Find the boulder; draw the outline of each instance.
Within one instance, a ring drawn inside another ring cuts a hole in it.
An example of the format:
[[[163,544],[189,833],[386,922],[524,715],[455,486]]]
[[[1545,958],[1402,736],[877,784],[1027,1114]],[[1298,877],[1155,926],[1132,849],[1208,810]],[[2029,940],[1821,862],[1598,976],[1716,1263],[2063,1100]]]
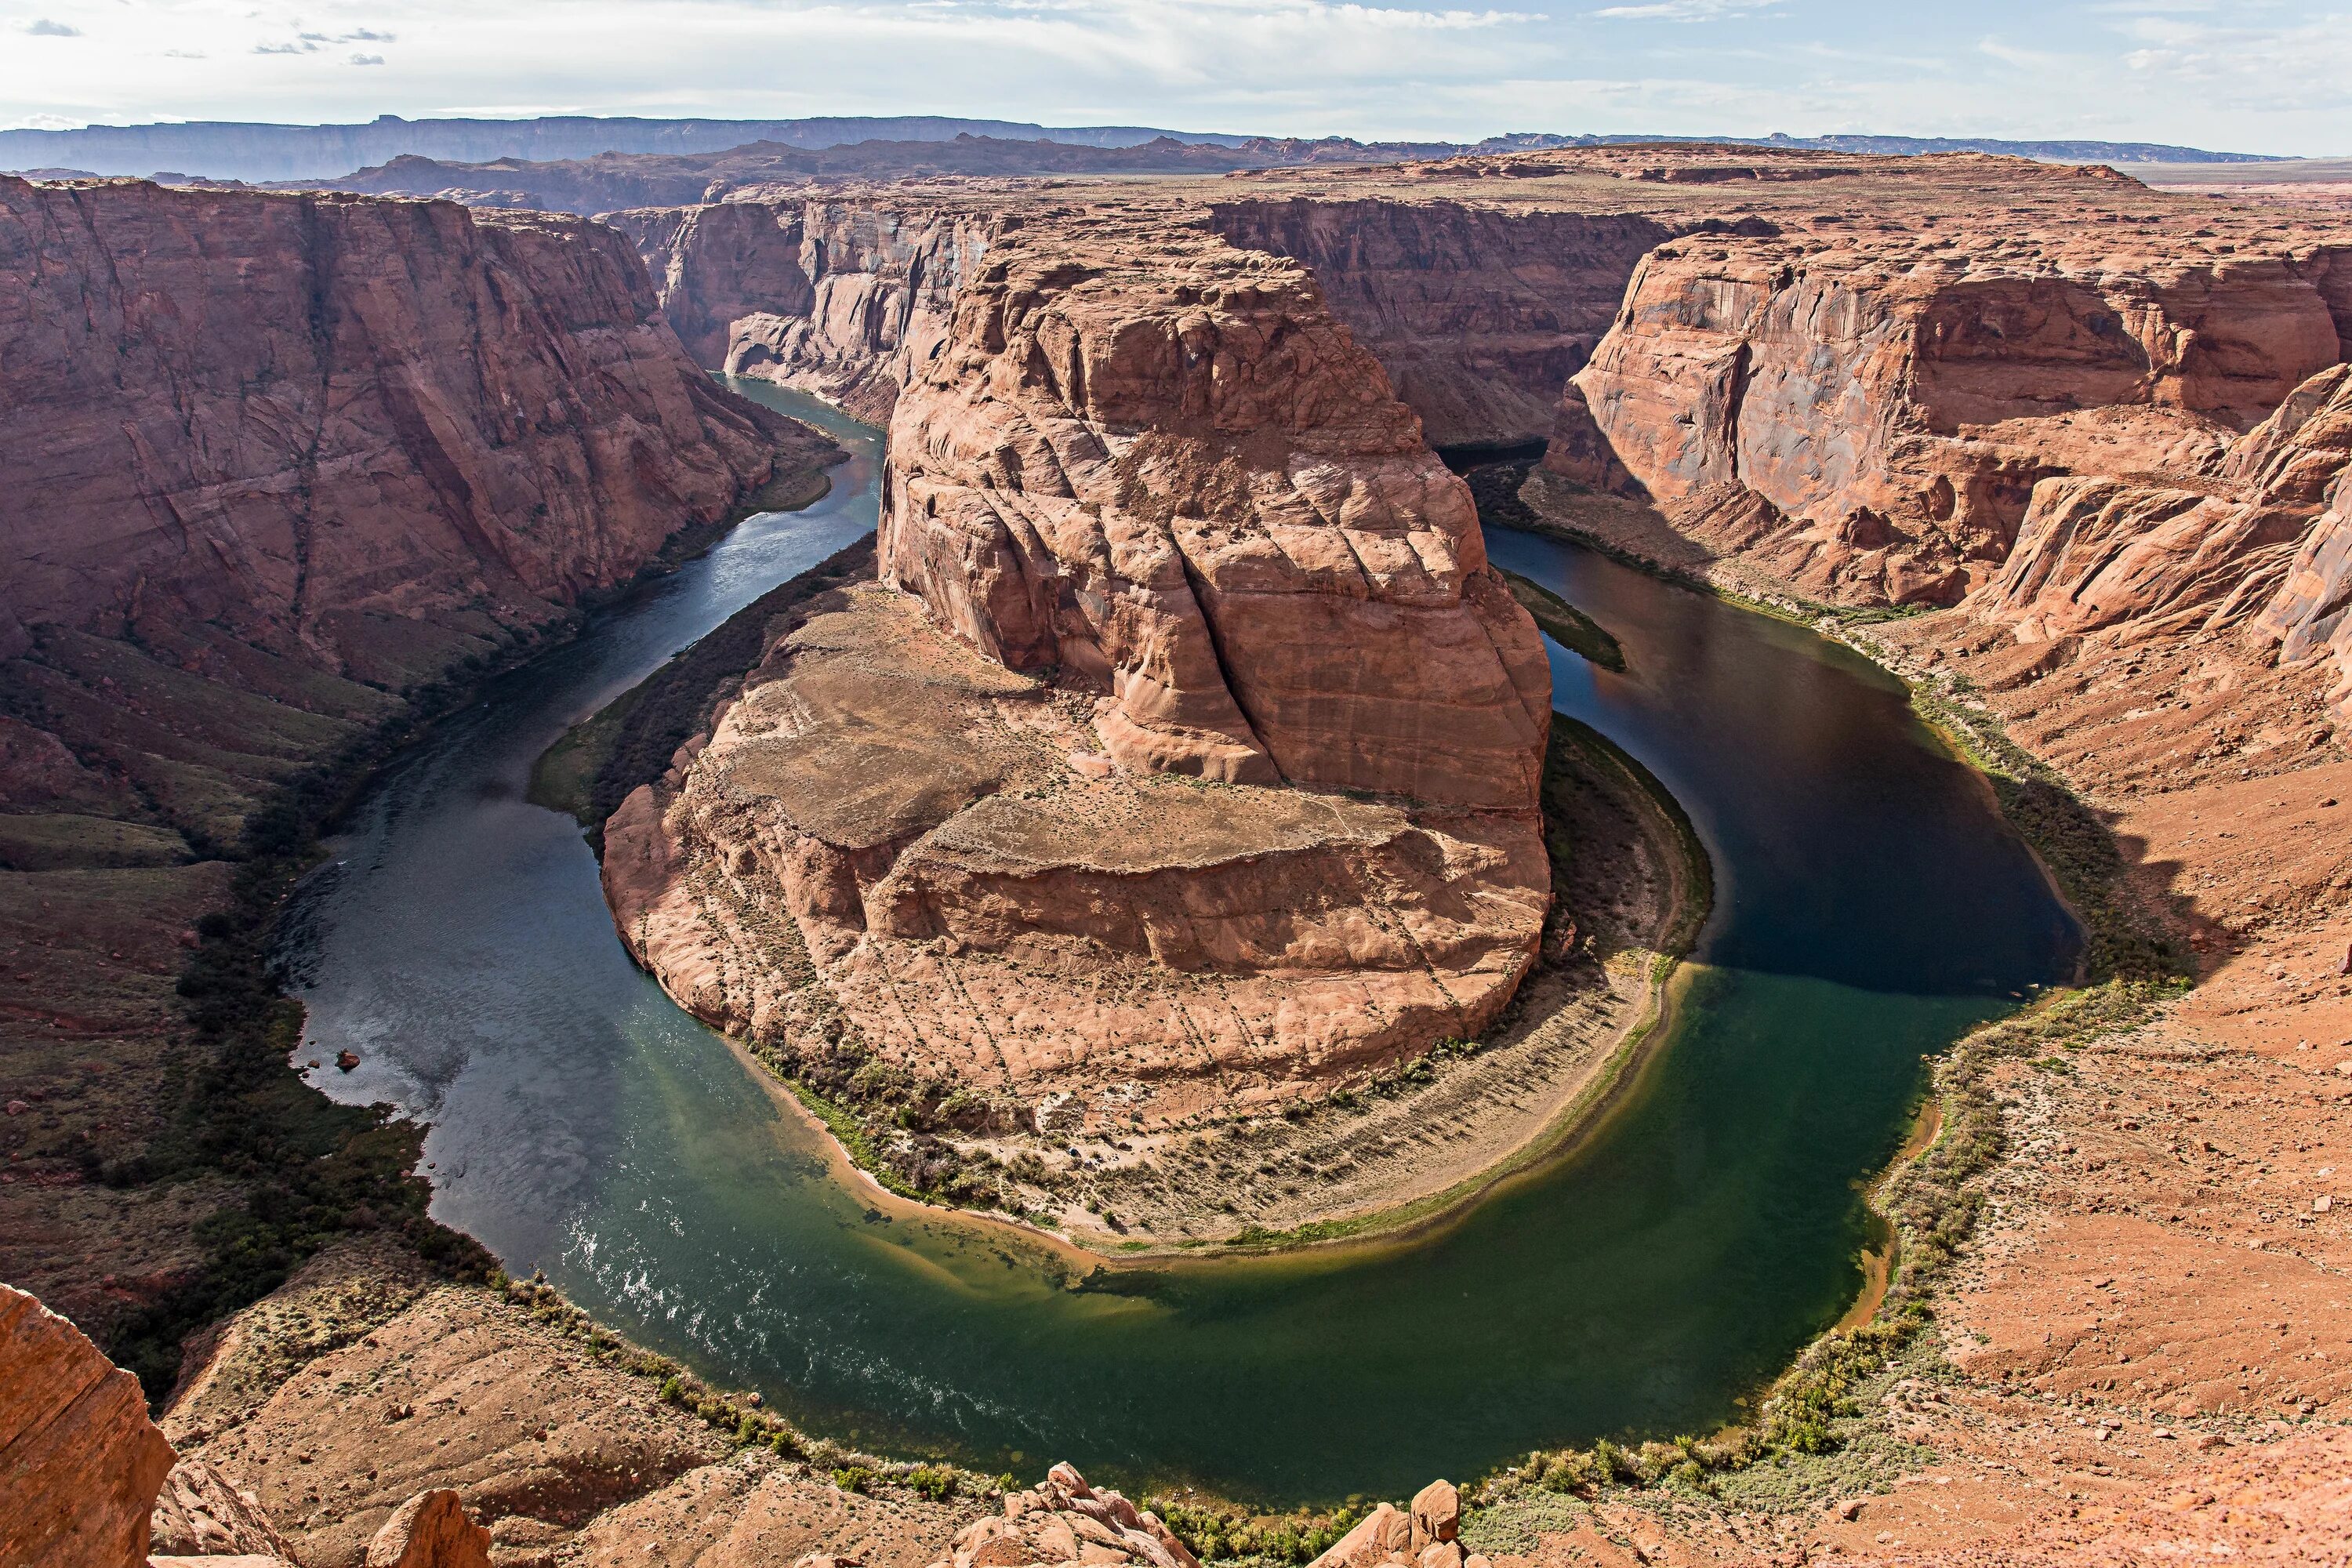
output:
[[[1309,1568],[1384,1568],[1391,1563],[1408,1568],[1486,1568],[1486,1558],[1467,1554],[1458,1539],[1463,1504],[1457,1488],[1440,1479],[1421,1489],[1405,1511],[1383,1502],[1317,1559]]]
[[[175,1456],[149,1416],[138,1379],[114,1365],[71,1322],[49,1311],[30,1294],[0,1284],[0,1563],[40,1564],[44,1568],[138,1568],[149,1555],[152,1509]]]
[[[1006,1495],[1003,1517],[980,1521],[955,1534],[949,1560],[936,1568],[1020,1568],[1031,1564],[1132,1564],[1139,1568],[1201,1568],[1195,1557],[1152,1512],[1139,1510],[1117,1490],[1094,1489],[1067,1463],[1058,1463],[1037,1488]]]
[[[1458,1534],[1461,1516],[1461,1500],[1457,1488],[1442,1479],[1431,1483],[1413,1497],[1411,1507],[1413,1548],[1420,1550],[1436,1544],[1454,1542]]]
[[[151,1551],[159,1557],[215,1558],[239,1556],[295,1561],[298,1555],[263,1510],[255,1493],[237,1489],[214,1467],[199,1459],[183,1459],[173,1468],[153,1504]]]
[[[456,1490],[436,1489],[416,1494],[396,1510],[371,1540],[364,1557],[365,1568],[489,1568],[490,1531],[471,1520]]]

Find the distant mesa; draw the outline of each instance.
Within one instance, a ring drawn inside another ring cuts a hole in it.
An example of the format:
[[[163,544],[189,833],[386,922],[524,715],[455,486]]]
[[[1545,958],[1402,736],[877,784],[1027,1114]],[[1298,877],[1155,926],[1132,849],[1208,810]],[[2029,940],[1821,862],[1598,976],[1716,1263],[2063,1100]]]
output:
[[[365,123],[310,125],[209,121],[0,132],[0,168],[37,177],[147,175],[159,169],[197,170],[211,179],[252,182],[338,179],[408,156],[454,163],[565,162],[614,154],[708,155],[761,142],[810,151],[876,142],[950,142],[961,137],[1110,150],[1139,147],[1163,139],[1184,146],[1241,148],[1254,142],[1338,142],[1339,138],[1298,139],[1130,126],[1053,127],[1026,122],[929,116],[728,120],[580,116],[407,119],[385,114]],[[1573,134],[1517,132],[1469,143],[1381,143],[1400,158],[1637,143],[1706,142],[1897,155],[1956,152],[1987,153],[2059,162],[2197,163],[2263,162],[2266,156],[2138,142],[1931,138],[1864,135],[1738,138],[1677,133]]]

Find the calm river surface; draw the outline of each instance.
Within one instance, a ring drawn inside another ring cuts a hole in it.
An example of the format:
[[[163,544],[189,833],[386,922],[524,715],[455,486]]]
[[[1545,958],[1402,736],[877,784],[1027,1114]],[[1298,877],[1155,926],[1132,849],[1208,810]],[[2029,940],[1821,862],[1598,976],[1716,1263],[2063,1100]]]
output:
[[[572,822],[522,800],[530,763],[556,736],[740,606],[874,525],[877,437],[808,400],[754,385],[743,391],[835,430],[857,454],[814,508],[749,520],[703,558],[595,620],[579,642],[499,682],[381,781],[305,892],[285,952],[309,1015],[308,1055],[358,1049],[361,1068],[310,1075],[341,1099],[392,1101],[427,1121],[437,1216],[478,1237],[518,1273],[537,1268],[594,1315],[730,1384],[751,1386],[818,1432],[897,1452],[929,1451],[1026,1475],[1060,1458],[1128,1484],[1185,1479],[1269,1501],[1407,1493],[1437,1473],[1465,1478],[1539,1444],[1707,1429],[1852,1300],[1865,1229],[1858,1184],[1898,1147],[1927,1055],[2072,968],[2074,928],[1978,787],[1915,721],[1895,681],[1811,633],[1657,583],[1577,548],[1495,529],[1491,554],[1579,604],[1622,639],[1630,673],[1614,677],[1555,648],[1556,703],[1641,756],[1685,803],[1715,856],[1719,902],[1684,983],[1668,1047],[1609,1124],[1565,1163],[1496,1196],[1445,1236],[1371,1254],[1200,1265],[1082,1289],[970,1226],[881,1217],[828,1176],[816,1141],[625,957],[601,900],[595,864]]]

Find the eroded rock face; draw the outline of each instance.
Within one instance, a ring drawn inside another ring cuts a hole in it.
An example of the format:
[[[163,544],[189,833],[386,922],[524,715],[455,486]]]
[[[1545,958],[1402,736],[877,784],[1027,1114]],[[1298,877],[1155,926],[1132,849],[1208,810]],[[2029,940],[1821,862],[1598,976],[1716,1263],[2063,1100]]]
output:
[[[2060,645],[2092,637],[2126,643],[2202,634],[2242,634],[2288,665],[2332,658],[2339,673],[2334,698],[2340,710],[2352,690],[2352,643],[2344,631],[2345,607],[2352,599],[2352,366],[2336,365],[2312,377],[2226,452],[2217,478],[2187,489],[2142,479],[2094,476],[2047,479],[2037,485],[2014,552],[1995,580],[1968,604],[1970,614],[2006,627],[2021,643]]]
[[[1543,440],[1550,430],[1560,389],[1585,363],[1613,321],[1627,281],[1643,256],[1683,228],[1640,214],[1507,211],[1449,202],[1297,199],[1219,201],[1209,206],[1210,226],[1236,247],[1291,257],[1312,269],[1330,310],[1383,365],[1400,400],[1418,413],[1433,445]]]
[[[165,189],[136,182],[48,187],[0,178],[0,453],[12,480],[0,499],[0,629],[58,626],[110,637],[205,623],[278,655],[396,686],[428,671],[430,650],[472,633],[546,620],[582,595],[628,580],[680,525],[719,518],[772,473],[795,426],[716,390],[678,348],[625,239],[578,219],[473,215],[450,204]]]
[[[294,1561],[296,1552],[261,1507],[257,1496],[238,1487],[202,1459],[183,1459],[173,1468],[154,1502],[151,1519],[151,1551],[155,1556],[190,1558],[243,1556]]]
[[[2343,353],[2332,294],[2334,252],[2226,257],[2151,251],[2130,257],[2063,239],[1952,249],[1907,236],[1826,243],[1769,239],[1681,240],[1654,251],[1636,272],[1618,322],[1561,407],[1555,470],[1592,484],[1593,433],[1677,528],[1724,552],[1741,552],[1813,595],[1849,602],[1953,603],[2009,556],[2039,480],[2063,474],[2216,474],[2234,440]]]
[[[954,293],[987,249],[997,221],[983,212],[867,200],[749,198],[708,205],[619,212],[606,219],[635,238],[669,319],[700,363],[734,374],[771,380],[828,398],[863,419],[887,424],[899,388],[946,332]]]
[[[1489,568],[1468,489],[1437,461],[1371,359],[1328,313],[1310,279],[1296,266],[1174,230],[1092,247],[1079,233],[1041,232],[1007,241],[958,300],[951,336],[905,393],[894,421],[881,542],[884,578],[921,595],[944,626],[1011,669],[1060,668],[1107,690],[1095,722],[1120,763],[1236,782],[1303,784],[1395,793],[1442,805],[1521,811],[1532,804],[1549,711],[1549,673],[1532,624]]]
[[[71,1323],[48,1311],[32,1296],[0,1283],[0,1561],[68,1568],[142,1568],[149,1552],[151,1507],[173,1459],[173,1448],[149,1418],[139,1383],[130,1373],[117,1368]]]

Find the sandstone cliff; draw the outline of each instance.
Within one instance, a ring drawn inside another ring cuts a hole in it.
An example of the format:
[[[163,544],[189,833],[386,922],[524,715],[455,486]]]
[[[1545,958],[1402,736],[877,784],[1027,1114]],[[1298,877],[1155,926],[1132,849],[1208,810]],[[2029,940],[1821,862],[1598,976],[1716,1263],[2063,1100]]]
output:
[[[1210,226],[1237,247],[1291,257],[1312,269],[1331,310],[1382,364],[1400,399],[1419,413],[1433,444],[1508,444],[1544,439],[1549,433],[1561,388],[1583,366],[1614,319],[1627,282],[1641,258],[1686,226],[1637,213],[1524,211],[1452,201],[1415,202],[1374,198],[1325,201],[1297,198],[1216,201],[1208,206]]]
[[[448,205],[163,189],[138,182],[50,185],[0,182],[0,940],[12,987],[0,1024],[5,1099],[28,1109],[0,1122],[0,1277],[35,1288],[96,1333],[201,1273],[208,1255],[198,1221],[245,1198],[239,1179],[141,1182],[144,1153],[185,1109],[188,1002],[174,992],[203,918],[228,897],[233,853],[257,805],[404,712],[404,699],[492,663],[571,622],[579,601],[632,580],[679,530],[730,515],[782,465],[803,472],[835,451],[821,437],[719,391],[681,350],[625,238],[575,219],[480,219]]]
[[[2339,293],[2352,249],[2281,247],[2252,255],[2181,237],[2131,251],[2063,232],[1973,246],[1921,235],[1678,240],[1652,253],[1634,274],[1617,323],[1562,403],[1549,468],[1579,482],[1632,489],[1658,506],[1675,527],[1720,552],[1740,552],[1813,596],[1846,602],[1950,603],[1990,578],[2015,544],[2037,481],[2069,473],[2162,473],[2192,481],[2217,475],[2233,439],[2267,417],[2307,377],[2339,360],[2351,320]]]
[[[13,480],[0,506],[0,637],[50,626],[110,637],[204,625],[299,662],[399,686],[436,666],[432,656],[496,626],[542,622],[583,594],[626,581],[682,524],[717,520],[772,472],[793,426],[714,389],[680,352],[625,241],[607,229],[567,219],[477,216],[451,205],[163,189],[139,183],[51,187],[0,179],[0,451]]]
[[[1174,230],[1099,247],[1067,231],[1005,248],[959,298],[950,342],[924,363],[895,416],[881,541],[884,578],[915,592],[962,638],[1012,669],[1066,668],[1108,689],[1096,722],[1115,761],[1239,782],[1307,784],[1379,791],[1474,808],[1531,807],[1549,713],[1549,675],[1531,624],[1488,566],[1468,489],[1434,459],[1377,364],[1330,316],[1303,270]]]
[[[898,387],[944,337],[955,291],[986,252],[997,223],[985,213],[952,206],[870,200],[786,198],[612,213],[606,220],[634,237],[658,291],[666,314],[699,363],[780,383],[830,399],[863,419],[887,424]]]
[[[79,1330],[25,1293],[0,1283],[0,1562],[75,1568],[137,1568],[145,1562],[150,1538],[149,1512],[158,1489],[173,1463],[173,1450],[149,1419],[138,1381],[112,1365]]]
[[[1532,962],[1549,890],[1535,801],[1549,714],[1549,670],[1531,623],[1486,564],[1474,507],[1300,268],[1181,229],[1109,246],[1071,229],[1005,238],[956,300],[951,329],[897,403],[880,547],[884,584],[834,595],[777,636],[704,749],[607,823],[605,880],[624,937],[676,996],[707,1018],[802,1057],[851,1050],[921,1080],[1164,1124],[1213,1108],[1289,1098],[1490,1022]]]

